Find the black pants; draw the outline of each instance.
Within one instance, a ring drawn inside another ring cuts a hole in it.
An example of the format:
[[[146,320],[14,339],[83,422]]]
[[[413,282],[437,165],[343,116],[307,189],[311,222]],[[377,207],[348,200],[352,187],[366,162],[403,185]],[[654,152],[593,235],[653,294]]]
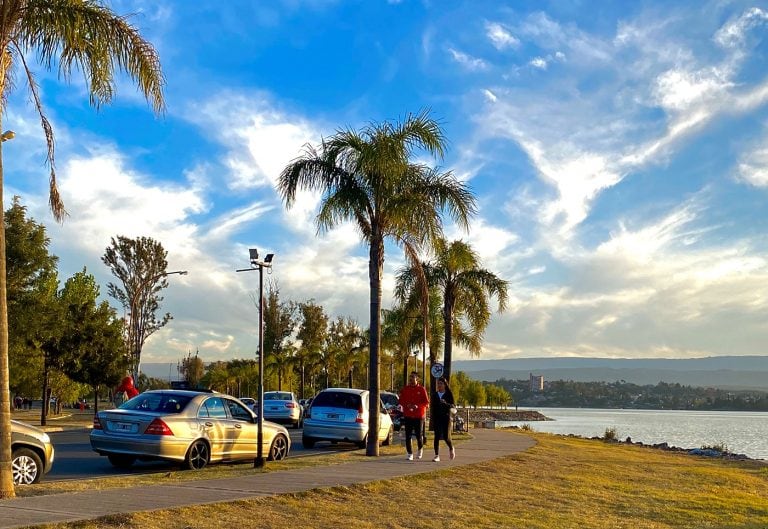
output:
[[[403,421],[405,428],[406,450],[408,454],[412,454],[411,436],[415,434],[417,441],[417,447],[422,450],[423,446],[423,436],[424,418],[413,418],[403,417]]]

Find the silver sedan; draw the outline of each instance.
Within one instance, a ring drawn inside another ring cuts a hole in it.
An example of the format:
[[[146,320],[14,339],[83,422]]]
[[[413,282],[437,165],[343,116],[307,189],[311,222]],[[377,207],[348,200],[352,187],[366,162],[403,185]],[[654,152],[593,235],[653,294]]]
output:
[[[166,390],[146,391],[122,404],[119,408],[100,412],[96,415],[90,437],[91,448],[101,455],[107,456],[113,465],[122,468],[131,466],[136,460],[164,460],[180,462],[188,469],[200,469],[213,462],[248,460],[257,457],[257,417],[247,406],[234,397],[212,391]],[[263,421],[263,433],[262,454],[271,460],[282,460],[289,454],[290,438],[286,429],[278,424]]]

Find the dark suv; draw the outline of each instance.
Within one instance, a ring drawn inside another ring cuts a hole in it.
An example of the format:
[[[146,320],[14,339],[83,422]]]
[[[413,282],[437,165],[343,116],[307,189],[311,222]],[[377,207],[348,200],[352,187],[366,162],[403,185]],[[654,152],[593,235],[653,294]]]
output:
[[[44,474],[48,473],[54,460],[54,449],[49,436],[40,429],[19,421],[11,420],[12,469],[14,485],[27,485],[39,482]]]

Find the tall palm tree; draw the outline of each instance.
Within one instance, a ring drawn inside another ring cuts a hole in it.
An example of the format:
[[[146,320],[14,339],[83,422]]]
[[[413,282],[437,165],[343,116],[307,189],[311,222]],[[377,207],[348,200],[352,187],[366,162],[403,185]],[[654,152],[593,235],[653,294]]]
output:
[[[467,227],[470,216],[476,211],[475,199],[466,186],[451,175],[412,161],[413,152],[420,150],[434,156],[442,157],[446,141],[440,125],[425,112],[410,114],[400,123],[373,123],[359,131],[341,130],[321,143],[318,149],[308,145],[303,154],[287,166],[280,176],[279,188],[287,208],[294,203],[299,188],[322,192],[322,201],[316,221],[319,233],[347,221],[354,222],[369,250],[370,321],[369,356],[369,388],[371,402],[378,403],[380,387],[379,375],[380,361],[382,278],[385,240],[392,240],[403,248],[409,261],[418,264],[418,252],[423,244],[436,239],[442,232],[442,213],[445,209],[463,227]],[[379,426],[378,406],[371,405],[366,455],[378,456],[377,434]]]
[[[490,321],[490,297],[496,297],[498,301],[498,312],[506,310],[508,282],[500,278],[486,269],[480,268],[479,257],[468,244],[460,240],[450,242],[440,239],[434,246],[435,257],[433,261],[422,264],[422,269],[432,290],[437,289],[442,297],[442,313],[444,336],[443,372],[445,377],[451,379],[452,348],[454,344],[464,346],[472,356],[476,356],[480,354],[483,335]],[[396,293],[401,299],[415,289],[410,286],[417,283],[417,275],[411,268],[399,272]]]
[[[141,37],[137,29],[96,0],[0,0],[0,94],[4,102],[14,87],[10,76],[14,68],[21,72],[29,87],[47,142],[47,159],[50,169],[50,190],[49,203],[55,219],[61,222],[66,213],[57,188],[54,158],[54,136],[52,127],[45,115],[35,78],[26,61],[27,54],[36,53],[42,66],[50,70],[56,62],[61,77],[67,81],[76,68],[83,73],[89,92],[91,104],[97,108],[112,100],[115,90],[114,72],[118,70],[128,74],[157,113],[164,110],[163,88],[164,82],[158,55],[152,45]],[[3,218],[0,214],[0,498],[14,497],[11,464],[10,437],[11,433],[8,358],[8,327],[7,320],[5,239]],[[3,175],[2,168],[2,154],[0,150],[0,212],[4,211],[2,200]],[[2,122],[2,108],[0,108],[0,131]]]

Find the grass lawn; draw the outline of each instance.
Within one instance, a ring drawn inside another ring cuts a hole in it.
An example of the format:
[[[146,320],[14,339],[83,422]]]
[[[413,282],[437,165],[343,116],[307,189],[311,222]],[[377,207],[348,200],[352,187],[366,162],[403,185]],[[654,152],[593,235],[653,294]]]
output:
[[[531,432],[538,444],[528,451],[491,462],[366,485],[334,488],[223,504],[106,517],[95,521],[45,526],[49,528],[108,529],[268,528],[281,527],[314,528],[500,528],[582,529],[749,528],[768,528],[768,466],[763,463],[713,460],[647,448]],[[254,472],[251,468],[221,467],[214,472]],[[298,464],[333,464],[334,455]],[[364,457],[360,451],[342,455],[347,458]],[[189,476],[199,473],[178,472]],[[201,472],[202,477],[215,477]]]

